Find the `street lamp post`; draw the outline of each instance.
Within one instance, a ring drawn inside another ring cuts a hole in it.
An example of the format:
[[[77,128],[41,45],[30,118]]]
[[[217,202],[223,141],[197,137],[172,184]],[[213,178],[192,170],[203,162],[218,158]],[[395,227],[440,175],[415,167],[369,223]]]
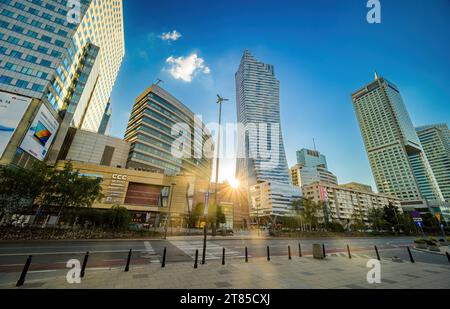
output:
[[[168,217],[166,221],[165,228],[164,239],[167,239],[168,224],[172,223],[171,222],[171,210],[173,199],[173,195],[174,187],[177,185],[174,183],[172,183],[171,188],[170,195],[169,208],[168,213]]]
[[[214,205],[217,210],[218,204],[217,206],[218,198],[218,183],[219,179],[220,157],[220,153],[221,133],[221,129],[222,107],[222,103],[230,100],[226,99],[225,99],[220,96],[221,95],[217,95],[218,101],[217,99],[217,103],[219,106],[219,121],[218,134],[217,143],[216,164],[215,180]],[[216,232],[216,227],[214,222],[212,224],[213,230],[212,228],[213,236],[215,236]],[[213,216],[213,222],[216,218],[216,213],[214,213]]]

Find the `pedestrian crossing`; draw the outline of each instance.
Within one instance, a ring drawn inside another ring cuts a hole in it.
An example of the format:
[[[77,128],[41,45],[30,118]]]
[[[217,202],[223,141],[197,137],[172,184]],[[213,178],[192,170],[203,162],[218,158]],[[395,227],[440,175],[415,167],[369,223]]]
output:
[[[150,242],[146,241],[144,243],[145,251],[141,252],[140,258],[147,259],[149,260],[149,263],[160,263],[160,259],[159,256],[155,251],[151,245]]]
[[[199,252],[199,259],[202,255],[203,245],[203,241],[199,240],[200,241],[191,241],[171,241],[171,244],[175,246],[193,259],[195,258],[195,253],[197,249]],[[223,247],[213,243],[208,242],[206,252],[206,260],[218,260],[222,258],[222,254]],[[240,252],[228,249],[226,249],[226,259],[233,258],[244,258],[244,252]]]
[[[365,254],[361,254],[351,253],[352,258],[360,258],[367,259],[371,259],[374,257]],[[348,253],[342,252],[338,252],[336,253],[326,254],[330,257],[343,257],[348,258]]]

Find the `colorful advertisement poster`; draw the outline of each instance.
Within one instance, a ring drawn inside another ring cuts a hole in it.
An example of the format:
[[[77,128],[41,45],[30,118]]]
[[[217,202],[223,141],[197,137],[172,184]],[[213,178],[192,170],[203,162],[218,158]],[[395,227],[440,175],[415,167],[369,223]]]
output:
[[[58,121],[54,118],[52,114],[46,106],[42,105],[39,110],[22,143],[20,147],[22,149],[37,159],[43,161],[45,158],[59,127]]]
[[[31,102],[30,98],[19,96],[3,92],[0,92],[0,158],[3,156],[4,152],[12,137],[16,129],[24,115]]]

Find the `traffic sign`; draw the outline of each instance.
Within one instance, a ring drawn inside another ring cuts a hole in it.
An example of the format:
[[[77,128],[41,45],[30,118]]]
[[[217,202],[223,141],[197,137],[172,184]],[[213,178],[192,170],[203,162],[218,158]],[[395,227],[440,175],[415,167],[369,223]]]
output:
[[[414,218],[412,219],[416,222],[423,222],[423,219],[421,218]]]

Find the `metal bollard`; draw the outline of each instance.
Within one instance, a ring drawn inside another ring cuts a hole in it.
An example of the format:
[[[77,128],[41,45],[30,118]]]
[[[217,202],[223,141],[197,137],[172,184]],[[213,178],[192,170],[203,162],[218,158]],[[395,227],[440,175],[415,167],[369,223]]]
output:
[[[85,271],[87,264],[89,256],[89,251],[88,251],[85,256],[84,259],[82,267],[80,274],[80,278],[84,278],[85,274]]]
[[[378,260],[381,261],[381,259],[377,246],[375,246],[375,249],[377,257]]]
[[[130,264],[132,253],[132,249],[130,249],[128,255],[127,261],[125,269],[125,272],[129,272]]]
[[[323,251],[323,257],[326,258],[327,257],[326,253],[325,244],[322,245]]]
[[[198,248],[195,253],[195,258],[194,269],[197,269],[198,267],[198,259],[199,253]]]
[[[450,255],[447,251],[446,254],[446,255],[449,262],[450,264]]]
[[[299,257],[302,257],[302,253],[301,244],[300,242],[298,246],[299,248]]]
[[[161,267],[164,268],[165,268],[166,262],[166,253],[167,249],[165,246],[163,253],[163,258]]]
[[[292,260],[291,252],[291,248],[292,247],[288,246],[288,256],[289,260]]]
[[[31,264],[32,258],[32,256],[30,255],[27,260],[24,266],[23,270],[19,279],[16,285],[16,287],[20,287],[24,285],[26,276],[28,271]]]
[[[270,255],[270,249],[268,245],[267,248],[267,261],[270,261],[271,260]]]
[[[407,249],[410,259],[411,263],[415,263],[415,261],[413,257],[412,253],[409,247],[407,247]]]
[[[223,248],[222,257],[222,265],[225,265],[225,248]]]
[[[352,257],[349,245],[347,245],[348,257],[350,259],[352,259]]]
[[[245,247],[245,262],[248,263],[248,249],[249,248]]]

